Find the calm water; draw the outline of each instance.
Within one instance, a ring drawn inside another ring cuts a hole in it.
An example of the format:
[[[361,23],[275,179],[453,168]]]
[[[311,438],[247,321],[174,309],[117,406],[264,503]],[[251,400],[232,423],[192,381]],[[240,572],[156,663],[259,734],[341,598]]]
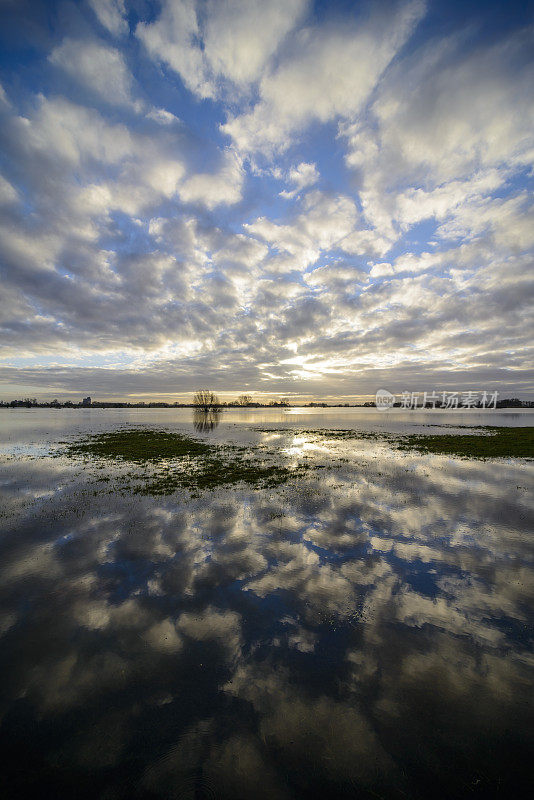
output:
[[[302,431],[325,428],[431,432],[427,425],[534,425],[533,412],[427,413],[305,409],[282,411],[227,411],[212,432],[194,433],[191,410],[113,411],[0,410],[0,709],[4,796],[12,799],[24,791],[37,798],[223,798],[422,798],[507,798],[524,796],[534,754],[532,686],[534,573],[533,464],[514,459],[482,462],[400,453],[379,440],[327,440]],[[190,498],[185,492],[159,498],[112,491],[107,471],[53,456],[60,441],[122,425],[166,426],[219,441],[244,442],[277,450],[281,463],[316,465],[299,483],[268,490],[232,487]]]

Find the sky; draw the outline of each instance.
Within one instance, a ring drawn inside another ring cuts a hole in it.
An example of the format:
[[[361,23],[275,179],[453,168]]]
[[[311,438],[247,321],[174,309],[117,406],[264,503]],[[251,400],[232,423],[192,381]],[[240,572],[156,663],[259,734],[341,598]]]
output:
[[[188,400],[197,388],[208,387],[227,400],[245,391],[258,399],[358,401],[383,388],[392,391],[499,391],[502,397],[534,399],[533,314],[534,5],[527,2],[399,0],[369,2],[289,0],[0,0],[0,400],[18,397]]]

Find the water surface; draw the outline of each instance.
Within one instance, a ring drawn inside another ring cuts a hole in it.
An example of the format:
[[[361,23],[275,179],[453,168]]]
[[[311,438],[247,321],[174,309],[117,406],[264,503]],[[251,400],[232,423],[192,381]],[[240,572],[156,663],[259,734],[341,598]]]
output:
[[[533,412],[379,412],[361,409],[226,410],[213,430],[195,431],[190,410],[88,410],[17,410],[0,412],[0,678],[0,708],[4,796],[15,797],[24,791],[40,798],[346,798],[507,798],[524,794],[534,751],[532,701],[532,606],[534,597],[532,463],[515,459],[479,461],[400,452],[381,439],[333,440],[306,432],[325,427],[402,432],[453,430],[456,425],[532,425]],[[312,468],[300,480],[266,491],[243,486],[155,498],[113,488],[114,470],[58,456],[63,441],[124,425],[165,427],[218,442],[243,443],[276,451],[282,464],[308,463]]]

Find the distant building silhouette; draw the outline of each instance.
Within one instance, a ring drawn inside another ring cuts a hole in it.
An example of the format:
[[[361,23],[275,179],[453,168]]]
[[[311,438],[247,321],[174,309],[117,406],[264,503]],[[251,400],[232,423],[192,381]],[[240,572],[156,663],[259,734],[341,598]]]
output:
[[[89,396],[82,399],[82,406],[85,407],[91,406],[91,397]]]

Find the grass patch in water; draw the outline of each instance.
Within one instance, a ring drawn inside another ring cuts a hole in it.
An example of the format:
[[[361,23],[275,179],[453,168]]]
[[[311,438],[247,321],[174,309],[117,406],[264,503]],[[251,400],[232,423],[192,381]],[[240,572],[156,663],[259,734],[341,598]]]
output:
[[[259,464],[249,460],[242,460],[228,461],[223,459],[211,458],[200,463],[198,469],[193,469],[188,472],[170,470],[148,477],[144,484],[134,489],[136,493],[157,495],[174,493],[178,488],[185,488],[192,491],[205,489],[207,490],[244,483],[257,488],[272,488],[300,476],[306,468],[298,467],[292,469],[282,466]]]
[[[67,449],[67,455],[82,455],[140,463],[151,462],[172,458],[205,455],[210,452],[210,447],[205,443],[183,435],[160,430],[138,429],[123,429],[116,431],[93,435],[82,441],[71,444]]]
[[[484,434],[413,434],[403,437],[397,446],[404,450],[415,450],[419,452],[479,459],[507,457],[526,458],[530,459],[534,458],[534,427],[492,427],[488,426]]]
[[[182,488],[192,491],[246,483],[255,487],[270,488],[300,476],[308,467],[302,466],[291,468],[254,458],[254,450],[231,445],[214,445],[177,433],[161,430],[139,429],[122,429],[94,435],[68,445],[66,454],[96,461],[109,460],[121,463],[127,462],[151,468],[149,472],[139,473],[134,472],[122,477],[138,482],[131,487],[134,493],[149,494],[170,494]]]

